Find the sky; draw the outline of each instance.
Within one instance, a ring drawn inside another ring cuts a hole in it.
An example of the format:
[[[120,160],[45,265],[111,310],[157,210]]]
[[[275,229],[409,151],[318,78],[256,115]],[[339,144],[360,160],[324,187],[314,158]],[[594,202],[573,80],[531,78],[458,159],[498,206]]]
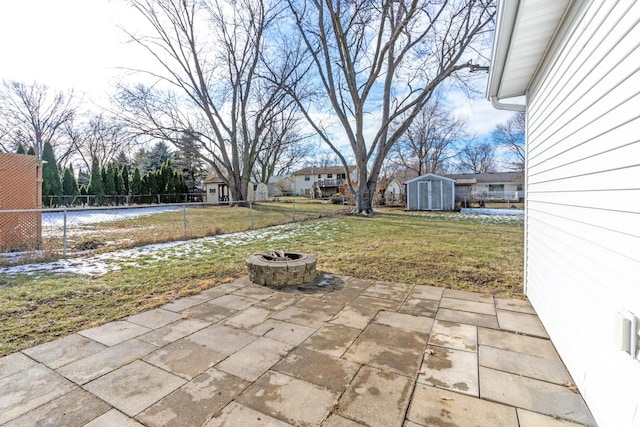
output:
[[[14,80],[26,83],[37,82],[58,90],[73,90],[89,101],[104,102],[115,83],[127,72],[121,68],[136,68],[149,69],[154,63],[134,46],[126,43],[127,37],[118,26],[136,30],[140,25],[134,11],[119,0],[5,0],[0,3],[0,80]],[[450,106],[456,115],[467,118],[470,132],[480,136],[489,134],[496,124],[506,122],[512,113],[496,110],[482,97],[470,100],[461,92],[452,92],[447,95]]]

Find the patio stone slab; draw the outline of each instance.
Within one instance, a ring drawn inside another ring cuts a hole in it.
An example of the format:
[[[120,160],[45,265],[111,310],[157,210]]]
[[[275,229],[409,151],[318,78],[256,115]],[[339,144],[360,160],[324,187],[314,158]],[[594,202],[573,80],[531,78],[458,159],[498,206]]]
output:
[[[79,334],[93,340],[110,347],[121,343],[130,339],[149,332],[152,329],[125,321],[115,321],[93,328],[85,330],[79,332]]]
[[[159,308],[157,309],[151,310],[127,317],[126,320],[128,321],[151,329],[155,329],[176,321],[180,319],[181,315],[175,312]]]
[[[513,406],[552,416],[574,421],[590,426],[596,425],[584,401],[580,395],[572,392],[566,387],[487,368],[481,366],[479,371],[480,377],[480,396],[484,399],[492,400]]]
[[[368,287],[372,286],[373,282],[369,280],[363,279],[347,276],[342,276],[343,280],[344,280],[347,287],[350,288],[354,288],[359,290],[363,290],[368,288]]]
[[[374,285],[370,286],[362,292],[362,295],[371,297],[395,300],[403,302],[411,290],[411,286],[391,283],[377,282]]]
[[[267,427],[291,427],[292,425],[242,405],[232,401],[217,417],[210,420],[204,427],[233,427],[244,426]]]
[[[298,345],[305,340],[317,330],[316,328],[309,327],[272,319],[269,319],[249,331],[252,334],[261,336],[294,345]]]
[[[326,354],[302,348],[298,348],[292,352],[284,359],[271,369],[337,392],[343,392],[355,375],[360,367],[358,364],[345,360],[332,357]]]
[[[491,330],[493,329],[478,328],[478,336],[479,344],[490,346],[510,351],[527,354],[554,360],[560,360],[559,356],[550,340],[546,339],[525,336],[503,331]]]
[[[409,297],[399,310],[400,312],[418,316],[428,317],[435,318],[437,312],[439,307],[439,301],[425,299],[409,296]]]
[[[209,301],[186,309],[182,313],[182,319],[196,319],[211,323],[217,323],[229,317],[238,312],[238,310],[218,305],[212,304]]]
[[[396,311],[402,306],[403,302],[398,300],[395,300],[379,298],[364,295],[360,295],[351,302],[350,306],[357,308],[362,308],[366,309],[377,308],[381,310]]]
[[[10,354],[6,356],[0,357],[0,379],[6,376],[11,375],[15,373],[28,368],[37,364],[35,361],[30,358],[19,352],[15,352],[17,353]]]
[[[144,357],[143,360],[151,364],[188,380],[202,373],[226,357],[226,355],[186,339],[182,339],[157,350]]]
[[[520,427],[577,427],[580,425],[575,423],[564,420],[557,419],[552,417],[529,411],[518,408],[517,411]]]
[[[436,318],[438,320],[443,320],[472,325],[498,329],[498,321],[496,316],[490,315],[457,310],[453,310],[444,308],[440,308],[437,313]]]
[[[144,362],[138,360],[85,385],[85,389],[99,397],[127,415],[134,416],[160,399],[183,385],[186,381],[178,377]]]
[[[321,313],[315,313],[312,311],[299,308],[294,306],[290,306],[272,316],[273,319],[285,321],[309,327],[318,328],[322,326],[327,321],[332,317]]]
[[[212,368],[190,381],[148,408],[136,417],[149,426],[201,426],[221,410],[249,385],[249,383],[234,376]]]
[[[432,318],[416,316],[401,313],[386,311],[379,311],[373,320],[376,323],[408,331],[414,331],[429,334],[433,325],[434,321]]]
[[[515,409],[496,403],[420,384],[417,383],[407,415],[407,419],[423,426],[481,426],[504,427],[518,427],[518,420]]]
[[[262,300],[253,305],[255,307],[262,308],[273,311],[279,311],[292,305],[297,301],[303,297],[300,295],[285,293],[274,293],[270,298]]]
[[[478,372],[478,358],[477,353],[440,347],[433,347],[429,346],[425,354],[423,363],[417,381],[420,383],[450,390],[477,397],[479,396]]]
[[[336,357],[341,357],[356,339],[362,330],[338,324],[326,324],[306,340],[302,345],[306,348]]]
[[[198,344],[204,345],[208,348],[212,349],[225,355],[229,355],[239,350],[257,338],[256,336],[230,327],[215,324],[198,331],[185,338]]]
[[[340,416],[333,413],[322,425],[322,427],[361,427],[365,425]]]
[[[19,371],[0,379],[0,424],[4,423],[27,413],[44,404],[52,401],[75,389],[75,385],[45,366],[39,364]]]
[[[562,362],[558,360],[554,360],[518,353],[508,351],[483,345],[479,349],[479,364],[482,366],[515,374],[558,384],[563,384],[573,381]]]
[[[360,364],[364,364],[395,372],[399,374],[413,377],[420,366],[428,337],[428,334],[400,330],[384,325],[380,325],[371,323],[361,334],[345,354],[344,358]]]
[[[262,308],[250,307],[232,316],[223,322],[224,325],[242,329],[249,329],[263,322],[270,316],[271,312],[268,310]]]
[[[203,293],[187,297],[177,299],[170,303],[164,305],[159,308],[171,311],[180,313],[186,309],[201,304],[219,296],[224,295],[222,292],[214,297],[207,296],[203,294]]]
[[[477,342],[478,328],[475,326],[441,320],[436,320],[430,334],[429,344],[444,347],[473,352],[477,352]]]
[[[506,310],[529,314],[536,314],[536,313],[530,302],[526,300],[517,299],[513,298],[495,298],[495,304],[497,309]]]
[[[186,319],[177,321],[166,325],[138,337],[139,340],[144,341],[159,347],[172,343],[210,325],[212,323],[197,319],[190,319]]]
[[[544,338],[549,338],[549,337],[543,325],[536,315],[527,314],[501,310],[497,310],[498,322],[501,328],[499,329],[517,332]]]
[[[426,285],[415,285],[412,289],[409,295],[409,298],[415,298],[429,300],[440,301],[442,297],[444,290],[445,289]]]
[[[294,425],[318,425],[327,417],[337,401],[339,394],[307,382],[273,371],[269,371],[250,386],[237,398],[237,402],[253,409]]]
[[[349,305],[339,312],[335,317],[330,320],[331,323],[362,330],[370,323],[380,309],[377,307],[360,307],[352,305]]]
[[[493,303],[489,303],[479,302],[453,298],[443,297],[440,303],[440,308],[445,308],[454,310],[465,311],[474,313],[485,314],[495,316],[496,312],[495,307]]]
[[[292,347],[292,345],[262,337],[258,338],[217,365],[217,368],[228,373],[249,381],[254,381],[285,356]]]
[[[238,289],[232,292],[232,295],[242,296],[254,299],[260,301],[271,298],[274,294],[275,290],[252,284],[246,286]]]
[[[82,426],[108,411],[111,407],[107,404],[93,395],[81,389],[76,389],[44,405],[34,409],[2,426],[7,427],[48,426]]]
[[[66,337],[30,348],[23,351],[26,354],[39,362],[44,364],[53,369],[56,369],[67,364],[99,352],[108,347],[95,341],[77,334],[73,334]]]
[[[225,307],[236,310],[243,310],[259,301],[256,299],[232,294],[228,294],[211,300],[207,303]]]
[[[413,382],[410,378],[390,372],[364,366],[355,377],[349,389],[344,393],[339,402],[337,412],[338,414],[350,419],[360,421],[367,425],[391,427],[402,427],[406,409],[410,399]]]
[[[84,384],[90,381],[146,355],[157,348],[153,345],[134,339],[133,339],[101,351],[92,355],[68,364],[62,367],[57,369],[59,373],[77,384]]]
[[[293,306],[302,310],[313,312],[325,316],[318,316],[330,318],[334,316],[343,309],[345,304],[338,303],[330,299],[318,298],[311,296],[303,299],[295,303]]]
[[[458,290],[449,289],[445,289],[443,293],[443,297],[450,298],[486,303],[494,304],[494,300],[493,296],[488,294]]]
[[[84,427],[112,427],[116,426],[121,427],[143,427],[141,424],[123,414],[119,411],[115,409],[111,409],[111,410],[90,422],[84,425]]]

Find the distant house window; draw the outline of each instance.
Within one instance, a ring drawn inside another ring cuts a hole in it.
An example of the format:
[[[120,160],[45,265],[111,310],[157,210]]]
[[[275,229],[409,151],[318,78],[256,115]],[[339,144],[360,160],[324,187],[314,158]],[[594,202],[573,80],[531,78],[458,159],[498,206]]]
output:
[[[321,179],[321,174],[318,174],[318,179]]]
[[[327,179],[331,179],[333,176],[334,175],[330,173],[328,174],[327,175]]]
[[[306,181],[310,181],[310,177],[309,175],[305,175],[305,176],[304,180]]]
[[[337,174],[337,179],[346,179],[346,174],[344,173],[341,173]]]
[[[503,184],[491,185],[490,183],[489,187],[489,191],[491,192],[495,192],[496,191],[500,192],[504,191],[504,186]]]
[[[523,186],[522,184],[518,184],[517,187],[517,191],[523,191]]]
[[[214,188],[210,188],[209,191],[209,193],[213,193],[214,195],[216,193],[216,189]]]

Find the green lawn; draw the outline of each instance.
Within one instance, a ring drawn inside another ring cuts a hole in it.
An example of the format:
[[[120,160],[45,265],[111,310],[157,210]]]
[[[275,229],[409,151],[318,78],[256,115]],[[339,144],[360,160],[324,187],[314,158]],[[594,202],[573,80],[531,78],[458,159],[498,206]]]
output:
[[[201,242],[188,252],[171,249],[158,258],[151,255],[128,261],[112,261],[121,269],[96,277],[68,274],[42,273],[0,277],[0,354],[6,354],[125,316],[161,305],[181,296],[189,295],[245,275],[244,261],[249,254],[277,249],[315,253],[318,257],[318,268],[325,272],[379,280],[428,285],[490,293],[501,296],[518,296],[522,294],[523,227],[521,218],[507,218],[504,223],[492,218],[465,216],[457,214],[427,214],[386,210],[370,218],[341,216],[287,225],[280,229],[257,230],[248,235]],[[238,215],[244,215],[249,211],[239,208]],[[270,224],[266,218],[261,224]]]

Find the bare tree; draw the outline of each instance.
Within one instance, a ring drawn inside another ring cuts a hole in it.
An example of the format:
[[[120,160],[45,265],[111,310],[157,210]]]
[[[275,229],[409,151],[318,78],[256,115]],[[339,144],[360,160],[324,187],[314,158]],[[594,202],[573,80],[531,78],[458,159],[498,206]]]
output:
[[[3,81],[0,91],[0,135],[2,139],[2,145],[7,151],[12,150],[20,143],[27,147],[32,146],[38,159],[41,159],[44,143],[49,142],[57,153],[56,157],[60,160],[64,159],[70,154],[68,148],[64,146],[65,141],[61,138],[59,132],[62,126],[73,118],[76,110],[72,93],[66,95],[62,92],[50,91],[46,85],[35,83],[29,84],[13,81]]]
[[[167,140],[179,146],[181,134],[190,132],[200,144],[199,151],[205,160],[219,176],[226,180],[234,201],[246,200],[248,183],[270,122],[288,109],[291,102],[281,87],[291,72],[289,63],[276,53],[268,32],[277,30],[280,10],[263,0],[183,0],[179,1],[157,0],[128,0],[129,4],[143,17],[150,27],[148,35],[129,34],[132,40],[148,51],[160,67],[162,71],[143,70],[157,80],[159,84],[153,87],[138,86],[121,90],[119,100],[130,125],[150,136]],[[266,68],[277,71],[278,79],[264,79],[261,74]]]
[[[258,182],[268,183],[273,176],[280,176],[288,174],[315,151],[315,147],[308,141],[309,136],[302,133],[300,126],[300,118],[296,110],[290,109],[287,111],[283,111],[268,123],[268,127],[263,134],[262,140],[253,173],[253,179]]]
[[[511,170],[521,171],[524,169],[525,159],[525,112],[516,112],[506,123],[497,125],[495,130],[492,133],[493,142],[504,149],[507,165]]]
[[[444,173],[448,166],[449,161],[457,155],[455,148],[456,143],[468,137],[466,130],[466,121],[452,115],[444,106],[443,99],[439,94],[435,94],[418,114],[408,128],[406,132],[393,147],[391,154],[393,162],[406,169],[413,171],[419,176],[428,173]]]
[[[340,0],[287,0],[308,53],[310,64],[320,94],[328,103],[327,108],[337,119],[355,159],[358,177],[357,188],[349,187],[356,196],[356,212],[364,214],[372,213],[372,202],[377,181],[383,162],[393,145],[406,131],[439,85],[450,76],[462,77],[461,70],[473,71],[481,67],[468,58],[473,55],[476,60],[485,60],[473,49],[480,44],[480,38],[489,32],[495,9],[492,0],[357,0],[346,3]],[[318,102],[311,104],[300,102],[300,107],[312,126],[338,156],[346,169],[347,163],[343,151],[314,113],[325,106]]]
[[[88,117],[85,121],[71,120],[65,123],[63,127],[64,132],[74,153],[80,157],[87,171],[91,169],[92,159],[97,159],[100,166],[105,166],[111,162],[116,160],[123,151],[128,151],[134,142],[133,134],[129,132],[123,123],[115,119],[102,114],[99,114]]]
[[[495,147],[488,141],[478,142],[480,141],[471,141],[471,143],[464,147],[459,154],[459,168],[461,172],[478,173],[485,173],[494,172],[496,160],[495,155]]]

